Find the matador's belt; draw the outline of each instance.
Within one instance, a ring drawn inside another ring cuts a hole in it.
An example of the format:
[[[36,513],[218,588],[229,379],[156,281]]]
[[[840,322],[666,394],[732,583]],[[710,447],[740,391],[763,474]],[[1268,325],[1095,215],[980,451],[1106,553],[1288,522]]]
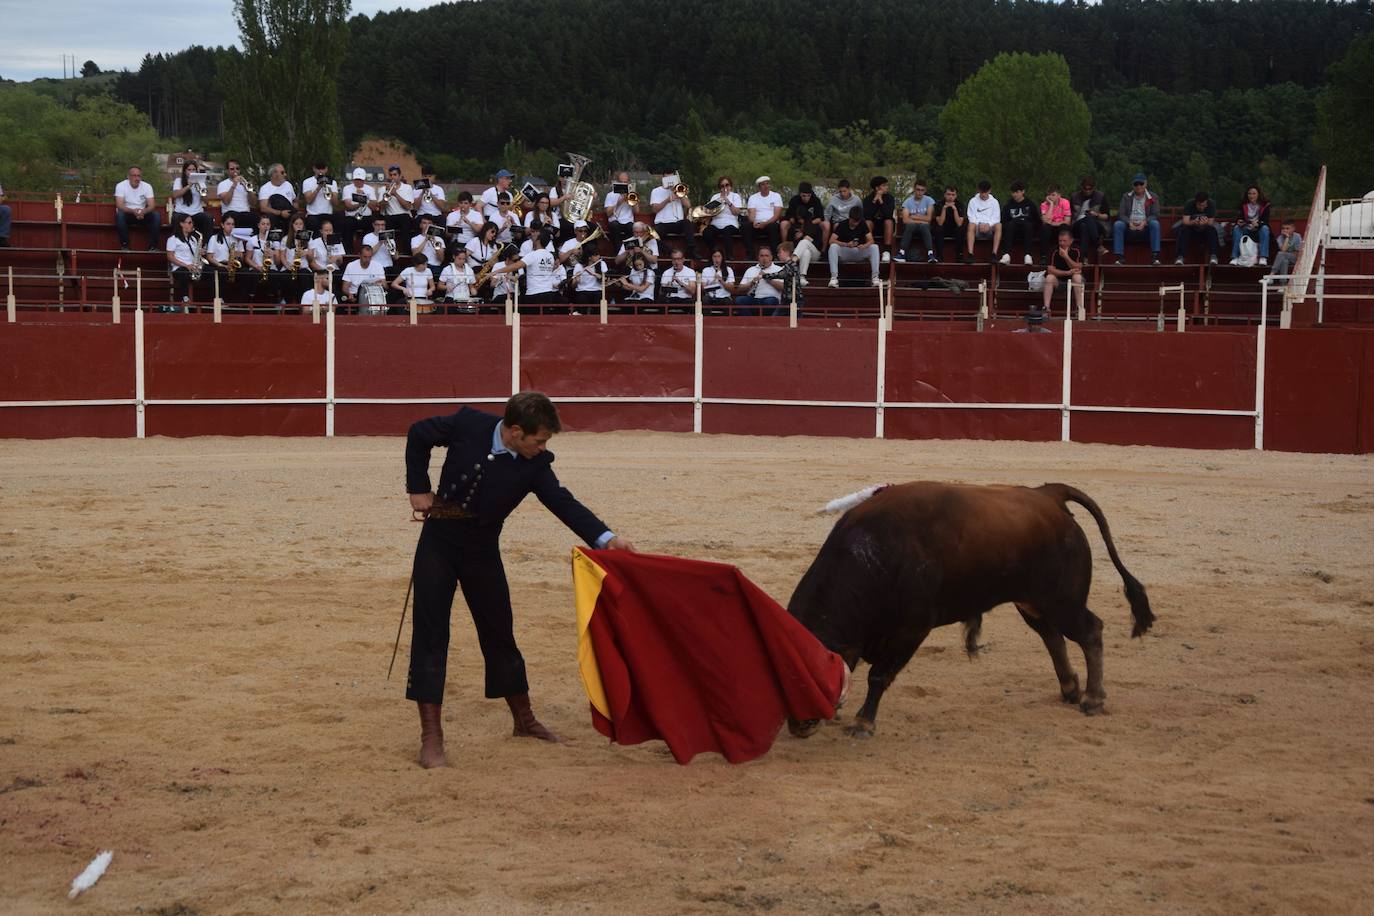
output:
[[[448,503],[436,500],[427,511],[413,510],[413,520],[422,521],[427,518],[440,519],[475,519],[476,515],[469,510],[455,503]]]

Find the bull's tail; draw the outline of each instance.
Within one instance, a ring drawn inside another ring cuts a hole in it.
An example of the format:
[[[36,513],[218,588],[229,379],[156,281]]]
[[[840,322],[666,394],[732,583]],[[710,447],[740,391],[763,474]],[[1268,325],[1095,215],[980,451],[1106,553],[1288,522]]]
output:
[[[822,509],[818,510],[818,514],[835,514],[845,512],[870,498],[889,486],[889,484],[871,486],[843,497],[837,498],[827,503]]]
[[[1144,587],[1124,566],[1115,547],[1107,521],[1099,506],[1088,495],[1073,487],[1062,484],[1047,484],[1040,489],[1047,489],[1057,493],[1061,504],[1069,500],[1082,506],[1094,517],[1106,545],[1111,560],[1123,580],[1125,590],[1134,620],[1132,636],[1139,637],[1149,630],[1155,619]]]

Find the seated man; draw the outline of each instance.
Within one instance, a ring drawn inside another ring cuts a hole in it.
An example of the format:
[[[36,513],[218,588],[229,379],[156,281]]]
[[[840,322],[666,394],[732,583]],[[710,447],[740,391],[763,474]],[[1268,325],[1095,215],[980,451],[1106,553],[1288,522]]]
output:
[[[367,297],[363,288],[367,286],[378,288],[381,292],[376,298],[381,300],[373,309],[373,313],[382,313],[386,310],[383,304],[386,299],[386,278],[384,268],[374,257],[372,245],[365,242],[360,245],[360,256],[346,266],[343,273],[342,289],[344,301],[363,303]]]
[[[129,224],[134,223],[145,225],[148,230],[149,239],[148,250],[161,250],[160,239],[161,214],[156,205],[155,195],[151,185],[143,181],[140,167],[133,167],[128,170],[128,177],[115,188],[116,225],[121,249],[130,250]]]
[[[835,227],[831,237],[828,254],[830,269],[829,287],[839,287],[839,265],[840,261],[849,262],[868,261],[870,265],[871,284],[877,286],[879,279],[879,254],[869,224],[863,220],[862,208],[850,209],[847,219]]]
[[[330,278],[330,287],[336,292],[340,289],[339,284],[343,267],[344,251],[343,246],[338,236],[334,234],[332,219],[326,218],[319,223],[320,227],[319,234],[309,242],[307,248],[307,260],[312,271],[325,271]]]
[[[814,192],[813,184],[804,181],[799,184],[799,191],[789,202],[785,217],[782,222],[782,233],[786,242],[794,247],[802,277],[806,274],[811,262],[819,256],[824,238],[824,210]]]
[[[301,299],[301,309],[302,313],[313,309],[316,305],[325,310],[338,304],[337,300],[330,286],[331,282],[331,273],[323,270],[318,270],[313,273],[314,281],[313,288],[303,292]]]
[[[677,197],[675,188],[679,181],[679,177],[675,170],[669,170],[662,173],[659,187],[652,189],[650,200],[650,208],[654,215],[653,220],[655,229],[663,239],[672,238],[678,240],[678,244],[690,250],[694,242],[694,224],[686,218],[692,207],[690,196]]]
[[[965,263],[973,263],[975,242],[981,239],[991,239],[994,253],[1000,248],[1002,231],[1000,203],[990,193],[991,183],[985,179],[978,183],[978,193],[969,199],[966,210],[967,218]]]
[[[914,185],[911,194],[901,203],[900,220],[903,226],[902,234],[899,243],[899,253],[906,261],[917,261],[923,258],[928,262],[936,262],[931,226],[935,202],[926,192],[926,187],[923,181],[917,180]],[[919,236],[921,243],[920,247],[913,249],[910,245]]]
[[[743,226],[743,235],[746,251],[755,252],[761,236],[771,248],[780,243],[781,239],[780,221],[783,215],[784,208],[781,196],[771,190],[771,177],[764,175],[756,179],[757,192],[750,196],[747,202],[747,217]]]
[[[785,314],[781,306],[782,279],[777,275],[781,273],[781,268],[774,263],[771,248],[761,245],[758,250],[758,263],[746,270],[737,288],[736,304],[744,306],[768,306],[767,315],[774,316]],[[735,314],[742,316],[756,316],[759,310],[752,308],[737,309]]]
[[[447,256],[442,236],[431,232],[431,228],[434,224],[432,215],[425,215],[420,217],[418,231],[410,240],[410,249],[413,254],[423,254],[432,272],[437,280]]]
[[[5,196],[3,186],[0,186],[0,247],[10,247],[10,241],[12,212],[10,207],[4,203]]]
[[[1176,265],[1184,264],[1192,239],[1200,237],[1205,241],[1210,264],[1217,265],[1219,240],[1215,202],[1210,200],[1207,191],[1198,191],[1193,200],[1185,205],[1177,231]]]
[[[697,275],[695,270],[685,262],[685,256],[682,249],[676,248],[671,251],[670,266],[661,272],[658,285],[659,301],[681,306],[694,303],[697,289]]]
[[[1033,258],[1031,254],[1032,240],[1039,235],[1040,208],[1027,199],[1025,182],[1018,180],[1011,184],[1011,196],[1002,212],[1002,223],[1003,227],[1000,263],[1006,265],[1010,263],[1012,250],[1018,237],[1022,239],[1024,248],[1023,261],[1025,265],[1033,265]]]
[[[894,233],[894,203],[890,193],[888,179],[883,176],[876,176],[871,179],[871,192],[863,201],[864,219],[868,221],[874,240],[881,239],[881,260],[885,263],[891,260],[890,252]]]
[[[825,234],[822,240],[822,248],[828,246],[830,233],[837,226],[846,220],[850,211],[855,208],[862,208],[862,201],[854,195],[850,181],[842,178],[838,183],[836,193],[832,195],[825,208],[824,219]]]
[[[933,219],[935,244],[932,261],[938,261],[943,255],[944,244],[948,241],[955,241],[956,248],[964,236],[964,228],[967,222],[963,208],[957,199],[958,189],[952,185],[946,187],[943,193],[943,198],[935,212]]]
[[[1104,193],[1096,188],[1093,176],[1084,176],[1080,182],[1080,188],[1070,196],[1071,223],[1075,236],[1083,252],[1088,253],[1095,252],[1098,262],[1102,261],[1107,252],[1102,243],[1107,226],[1106,221],[1109,216]]]
[[[1291,275],[1303,245],[1303,239],[1295,230],[1295,225],[1293,219],[1284,219],[1281,225],[1281,230],[1276,242],[1277,252],[1274,259],[1272,270],[1273,274],[1286,276]]]
[[[1126,240],[1137,241],[1148,240],[1153,264],[1158,266],[1160,249],[1159,198],[1148,190],[1145,173],[1137,173],[1132,180],[1133,190],[1124,194],[1121,200],[1117,218],[1113,225],[1113,249],[1117,264],[1124,264],[1124,244]]]
[[[297,195],[292,183],[286,179],[284,165],[275,162],[269,169],[269,180],[260,187],[258,193],[259,212],[268,215],[272,221],[273,228],[286,230],[297,208]]]

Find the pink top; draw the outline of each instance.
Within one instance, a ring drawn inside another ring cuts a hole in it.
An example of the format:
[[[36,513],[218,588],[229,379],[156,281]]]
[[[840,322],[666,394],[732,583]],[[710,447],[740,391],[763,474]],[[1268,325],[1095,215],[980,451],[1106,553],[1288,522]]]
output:
[[[1068,199],[1060,197],[1051,214],[1051,208],[1048,201],[1042,202],[1040,208],[1043,222],[1050,224],[1066,224],[1069,220],[1071,209]]]

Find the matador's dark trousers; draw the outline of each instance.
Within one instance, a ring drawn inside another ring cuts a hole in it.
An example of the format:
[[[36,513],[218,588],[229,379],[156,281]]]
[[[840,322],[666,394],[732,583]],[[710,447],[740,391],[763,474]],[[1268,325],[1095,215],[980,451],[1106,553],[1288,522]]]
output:
[[[460,519],[428,519],[424,524],[413,563],[414,605],[411,652],[406,698],[424,703],[442,703],[449,643],[451,609],[456,589],[460,584],[474,623],[485,662],[485,695],[489,698],[507,697],[528,692],[524,661],[514,638],[510,595],[499,548],[500,528]]]

